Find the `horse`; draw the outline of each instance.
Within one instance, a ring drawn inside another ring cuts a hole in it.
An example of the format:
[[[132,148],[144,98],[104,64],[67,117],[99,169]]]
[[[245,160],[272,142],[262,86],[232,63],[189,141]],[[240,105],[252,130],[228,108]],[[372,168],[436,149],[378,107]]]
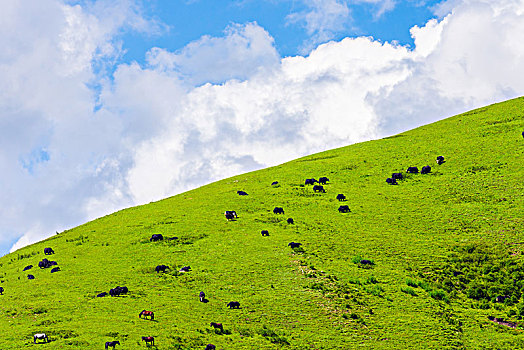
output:
[[[118,341],[112,341],[110,342],[106,342],[105,345],[105,349],[108,349],[108,347],[113,347],[113,350],[117,344],[120,345],[120,342]]]
[[[154,320],[154,313],[152,311],[148,311],[144,310],[139,314],[139,318],[141,318],[142,314],[143,315],[145,319],[148,315],[150,318],[150,320]]]
[[[34,334],[34,341],[35,345],[36,343],[37,338],[39,340],[43,340],[47,343],[49,341],[48,337],[45,333],[42,333],[38,334]]]
[[[211,326],[216,329],[220,329],[223,333],[223,330],[224,332],[223,325],[220,323],[211,322],[210,325]]]
[[[155,346],[154,345],[154,337],[144,337],[143,335],[142,340],[143,341],[147,342],[146,343],[147,346],[149,344],[147,343],[152,343],[151,345]]]

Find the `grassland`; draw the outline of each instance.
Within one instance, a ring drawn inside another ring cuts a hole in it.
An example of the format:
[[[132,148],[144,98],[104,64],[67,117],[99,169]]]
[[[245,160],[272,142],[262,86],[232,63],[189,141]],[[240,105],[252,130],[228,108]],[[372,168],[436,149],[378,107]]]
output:
[[[120,340],[122,350],[144,348],[141,336],[155,336],[156,349],[204,349],[209,342],[221,349],[513,349],[524,347],[524,301],[522,295],[524,227],[524,138],[524,97],[459,115],[388,138],[361,143],[305,157],[278,166],[226,179],[155,203],[123,210],[67,231],[0,258],[0,284],[6,291],[0,297],[0,350],[33,348],[33,333],[47,333],[52,341],[38,349],[103,349],[105,341]],[[404,172],[408,166],[432,166],[430,175],[413,174],[393,187],[384,182],[394,172]],[[53,247],[61,271],[53,274],[38,268],[45,247]],[[305,178],[327,176],[326,193],[313,193],[311,186],[303,186]],[[97,298],[97,294],[119,285],[130,288],[128,296]],[[500,317],[518,324],[516,329],[494,323],[487,316]],[[149,242],[153,233],[180,237],[173,241]],[[155,321],[137,318],[142,309],[155,311]],[[235,209],[240,218],[227,222],[222,212]],[[222,322],[226,334],[216,333],[209,322]],[[240,301],[241,308],[233,311],[225,307],[228,301]],[[161,263],[173,268],[164,274],[153,271]],[[209,303],[199,303],[198,292],[205,290]],[[342,204],[348,204],[352,212],[343,214],[336,210]],[[303,243],[301,249],[293,250],[286,245],[291,241]],[[177,269],[188,264],[193,271],[181,275]],[[285,215],[272,214],[274,206],[284,207]],[[434,162],[437,155],[443,155],[447,161],[439,166]],[[349,199],[341,204],[334,198],[341,192]],[[362,259],[372,260],[375,265],[365,266],[358,263]],[[509,295],[505,302],[496,302],[497,295]],[[249,196],[237,196],[236,190],[245,190]],[[261,237],[260,230],[269,230],[270,237]],[[37,266],[29,271],[21,271],[29,264]],[[286,224],[287,217],[293,217],[295,224]],[[35,280],[27,280],[27,273],[34,274]]]

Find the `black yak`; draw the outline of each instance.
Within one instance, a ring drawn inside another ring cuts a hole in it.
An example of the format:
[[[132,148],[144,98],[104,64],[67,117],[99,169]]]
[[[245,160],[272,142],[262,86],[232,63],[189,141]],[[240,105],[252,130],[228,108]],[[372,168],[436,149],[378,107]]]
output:
[[[60,267],[56,267],[52,269],[51,272],[52,273],[54,273],[60,271]]]
[[[180,272],[188,272],[192,269],[191,268],[190,266],[186,266],[182,267],[179,271]]]
[[[110,342],[106,342],[105,345],[105,349],[108,349],[108,347],[113,347],[113,349],[114,349],[116,345],[120,345],[120,342],[118,341],[112,341]]]
[[[155,270],[157,273],[161,271],[162,272],[166,272],[166,271],[169,267],[165,265],[160,265],[156,266]]]
[[[34,275],[30,274],[26,277],[28,277],[28,279],[33,280],[31,279],[35,279]]]
[[[23,270],[24,271],[28,270],[34,267],[32,266],[34,265],[30,265],[26,266]]]
[[[215,350],[216,348],[216,346],[212,344],[207,344],[205,350]]]
[[[326,192],[324,188],[322,187],[324,186],[316,185],[313,187],[313,191],[316,192],[320,192],[324,193]]]
[[[54,252],[52,248],[44,248],[44,253],[45,255],[49,255],[54,254]]]
[[[297,248],[301,246],[302,245],[301,243],[291,242],[287,245],[292,248]]]
[[[407,172],[408,173],[419,173],[419,171],[417,167],[408,167]]]
[[[392,179],[397,180],[402,180],[403,178],[403,174],[401,173],[393,173],[391,177]]]
[[[205,294],[202,290],[199,294],[199,296],[200,302],[204,302],[205,300]]]
[[[427,174],[431,172],[431,167],[429,166],[424,166],[423,168],[422,166],[421,173],[422,174]]]
[[[341,201],[345,201],[346,199],[345,195],[343,194],[338,194],[336,198],[337,200]]]
[[[153,242],[156,241],[160,241],[164,239],[163,235],[161,234],[153,234],[150,239],[150,243],[152,240]]]
[[[4,288],[2,287],[0,287],[0,295],[2,295],[4,291]]]
[[[313,185],[318,182],[316,179],[312,178],[310,179],[306,179],[305,181],[305,185]]]
[[[231,220],[234,218],[238,218],[236,211],[225,211],[224,214],[225,215],[226,219]]]
[[[343,205],[344,206],[340,206],[338,209],[339,212],[341,213],[345,213],[350,212],[350,209],[348,205]]]
[[[386,184],[387,183],[391,185],[396,185],[398,184],[396,180],[391,178],[387,178],[386,180]]]
[[[269,236],[269,234],[268,230],[262,230],[261,233],[262,236]]]
[[[273,209],[273,213],[276,214],[284,214],[284,209],[280,207],[276,207]]]
[[[236,301],[232,301],[228,303],[227,306],[228,307],[231,309],[236,309],[240,308],[240,303]]]
[[[292,218],[288,218],[287,221],[288,224],[294,224],[294,220]]]
[[[445,161],[443,156],[438,156],[436,159],[436,163],[439,165],[443,164]]]
[[[104,292],[100,293],[96,296],[99,297],[104,297],[108,295],[108,293],[107,292]]]
[[[274,183],[273,181],[271,185],[274,186],[272,185],[277,185],[278,183],[278,181],[274,181]]]
[[[319,178],[318,182],[321,184],[325,184],[330,181],[329,180],[327,177],[322,177],[320,178]]]
[[[248,195],[246,192],[242,191],[237,191],[237,194],[243,196]]]

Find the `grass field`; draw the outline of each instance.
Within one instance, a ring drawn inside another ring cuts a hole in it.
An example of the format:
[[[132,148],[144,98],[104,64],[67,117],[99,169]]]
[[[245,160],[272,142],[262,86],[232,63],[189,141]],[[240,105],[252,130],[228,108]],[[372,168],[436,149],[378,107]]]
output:
[[[476,110],[387,138],[353,145],[298,159],[278,166],[229,178],[158,202],[123,210],[64,232],[0,258],[0,285],[6,290],[0,297],[0,349],[103,349],[106,341],[119,340],[116,350],[146,348],[141,336],[155,336],[155,349],[204,349],[209,342],[221,349],[516,349],[524,347],[524,261],[522,255],[524,240],[524,97]],[[427,165],[433,167],[430,175],[410,174],[395,187],[384,181],[394,172]],[[51,274],[49,269],[37,268],[45,247],[52,247],[56,253],[48,258],[57,261],[62,271]],[[304,182],[305,178],[329,177],[325,193],[315,193]],[[127,286],[130,292],[125,296],[97,298],[97,294],[118,286]],[[51,341],[45,345],[33,345],[34,333],[47,333]],[[488,320],[489,315],[518,323],[515,329]],[[178,240],[150,242],[149,238],[156,232]],[[137,318],[143,309],[155,311],[155,321]],[[232,222],[224,219],[224,210],[235,210],[239,217]],[[224,335],[214,331],[209,322],[223,323]],[[162,264],[172,267],[167,273],[155,273],[155,266]],[[227,302],[240,301],[241,309],[227,309]],[[201,304],[197,295],[203,290],[210,302]],[[285,215],[272,214],[273,207],[284,207]],[[349,205],[351,213],[338,213],[341,204]],[[288,242],[302,242],[301,248],[290,249]],[[437,166],[435,157],[443,155],[447,162]],[[190,265],[192,271],[178,274],[180,267]],[[334,199],[342,192],[348,199],[342,203]],[[236,190],[245,190],[249,196],[237,196]],[[269,237],[261,237],[260,230],[269,230]],[[373,261],[372,265],[359,264],[362,259]],[[29,264],[36,266],[28,271],[21,271]],[[296,224],[285,222],[291,216]]]

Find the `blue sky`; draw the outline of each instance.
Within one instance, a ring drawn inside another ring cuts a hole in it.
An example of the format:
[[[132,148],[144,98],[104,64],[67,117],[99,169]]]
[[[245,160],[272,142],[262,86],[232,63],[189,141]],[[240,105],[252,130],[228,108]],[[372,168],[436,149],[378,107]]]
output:
[[[202,0],[186,1],[153,0],[142,3],[142,10],[146,16],[164,24],[164,30],[155,35],[145,35],[138,33],[127,33],[123,36],[124,48],[126,52],[123,58],[125,62],[135,61],[144,63],[145,54],[152,46],[172,50],[176,50],[205,35],[218,36],[232,23],[244,23],[255,22],[268,31],[274,39],[276,48],[281,56],[292,56],[304,53],[302,49],[311,38],[303,22],[294,23],[287,17],[293,13],[308,12],[307,2],[295,0],[247,0],[225,1]],[[343,21],[340,29],[334,30],[329,40],[339,40],[348,36],[370,36],[383,41],[395,41],[402,45],[414,45],[409,29],[415,25],[422,26],[431,18],[436,17],[433,7],[441,1],[436,0],[430,1],[408,0],[395,2],[392,8],[379,15],[380,4],[364,3],[347,4],[351,14]]]
[[[27,0],[0,2],[0,110],[0,254],[4,254],[114,211],[168,197],[228,176],[276,165],[305,155],[358,142],[384,137],[474,108],[524,95],[524,0],[256,0],[217,1],[205,0]]]

